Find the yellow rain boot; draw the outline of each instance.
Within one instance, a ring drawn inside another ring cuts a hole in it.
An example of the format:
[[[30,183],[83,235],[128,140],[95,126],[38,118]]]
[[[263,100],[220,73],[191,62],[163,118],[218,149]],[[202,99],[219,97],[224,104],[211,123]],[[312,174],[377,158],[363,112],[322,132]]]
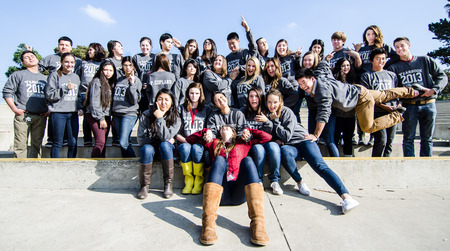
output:
[[[191,194],[191,192],[193,189],[194,182],[194,178],[192,174],[193,170],[192,161],[185,163],[180,162],[180,164],[182,168],[183,174],[185,177],[185,186],[182,191],[182,194]]]
[[[204,179],[203,175],[204,171],[204,164],[202,163],[193,163],[193,173],[195,177],[194,182],[194,186],[192,190],[192,194],[200,194],[202,191],[203,183]]]

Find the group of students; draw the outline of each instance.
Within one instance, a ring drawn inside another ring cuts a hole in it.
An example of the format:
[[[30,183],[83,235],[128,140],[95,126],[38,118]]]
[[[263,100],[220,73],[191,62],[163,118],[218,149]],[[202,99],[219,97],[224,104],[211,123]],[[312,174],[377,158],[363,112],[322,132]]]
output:
[[[47,117],[50,113],[48,128],[52,143],[51,157],[57,157],[66,136],[68,141],[68,157],[76,157],[76,142],[78,135],[78,116],[83,115],[85,143],[91,140],[90,130],[95,136],[91,157],[105,157],[105,144],[112,124],[114,141],[121,147],[123,157],[136,157],[130,142],[132,129],[138,120],[139,168],[140,189],[137,196],[141,200],[148,196],[154,158],[160,159],[163,167],[164,199],[173,196],[174,150],[178,151],[181,168],[186,180],[182,194],[203,194],[203,206],[201,244],[210,245],[216,243],[215,222],[219,205],[238,205],[247,201],[249,211],[252,244],[265,245],[269,242],[264,223],[264,192],[262,184],[265,162],[269,168],[270,187],[275,195],[282,195],[283,191],[279,183],[281,164],[297,183],[299,192],[308,197],[311,193],[297,169],[296,160],[303,159],[329,184],[342,199],[342,212],[347,213],[360,204],[351,196],[339,177],[326,164],[316,142],[320,136],[325,140],[330,156],[339,156],[335,141],[343,133],[345,157],[352,155],[351,142],[357,118],[362,131],[375,134],[377,155],[388,156],[390,151],[387,141],[392,135],[392,127],[403,120],[404,107],[397,104],[400,97],[411,105],[422,100],[427,104],[446,84],[447,79],[440,76],[440,70],[430,58],[419,59],[434,67],[424,75],[421,83],[406,84],[404,80],[400,81],[404,87],[398,87],[397,74],[384,70],[387,60],[394,71],[401,72],[406,66],[400,66],[407,55],[403,51],[410,46],[408,38],[400,37],[394,41],[397,53],[383,43],[380,28],[371,25],[363,32],[364,45],[355,45],[355,50],[343,48],[346,38],[344,32],[337,32],[332,35],[333,52],[325,56],[323,40],[317,39],[313,41],[307,53],[289,51],[287,40],[282,39],[277,42],[274,57],[268,57],[268,45],[263,37],[255,41],[247,22],[242,17],[242,23],[249,41],[248,49],[239,48],[239,34],[232,32],[227,37],[230,54],[226,56],[218,55],[214,41],[209,38],[204,41],[201,56],[195,39],[189,39],[185,46],[166,32],[160,38],[161,54],[151,54],[152,43],[150,38],[144,36],[140,41],[141,53],[132,57],[123,55],[123,47],[119,41],[113,40],[108,42],[109,57],[99,43],[90,43],[85,62],[71,54],[72,42],[68,37],[61,37],[58,42],[59,53],[45,58],[39,62],[31,48],[23,52],[21,58],[26,70],[17,72],[11,75],[3,91],[4,98],[15,114],[15,148],[17,157],[26,156],[27,136],[31,132],[31,146],[30,157],[38,157]],[[301,125],[299,111],[304,98],[308,102],[308,131]],[[420,78],[417,70],[409,68],[405,74],[398,73],[401,78]],[[170,54],[173,44],[182,54]],[[38,71],[50,71],[48,79]]]

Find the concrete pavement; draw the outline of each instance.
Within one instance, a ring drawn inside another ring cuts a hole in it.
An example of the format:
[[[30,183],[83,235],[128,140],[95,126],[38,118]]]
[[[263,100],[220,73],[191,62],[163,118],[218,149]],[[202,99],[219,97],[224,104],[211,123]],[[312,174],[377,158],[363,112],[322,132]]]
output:
[[[136,190],[109,190],[59,189],[53,190],[39,189],[1,188],[0,193],[0,250],[183,250],[254,250],[255,246],[250,242],[249,223],[246,204],[219,208],[217,224],[218,243],[209,247],[202,246],[198,241],[201,229],[201,195],[182,196],[180,188],[175,190],[176,194],[170,199],[162,199],[160,190],[152,189],[149,197],[143,201],[137,200],[135,196]],[[266,188],[265,205],[266,228],[270,239],[270,244],[260,250],[449,250],[450,227],[450,189],[401,189],[397,190],[383,189],[356,190],[351,192],[360,205],[347,215],[342,215],[339,204],[340,198],[330,189],[313,189],[311,197],[301,196],[295,188],[293,181],[289,180],[282,186],[285,194],[281,196],[272,195],[271,190]]]

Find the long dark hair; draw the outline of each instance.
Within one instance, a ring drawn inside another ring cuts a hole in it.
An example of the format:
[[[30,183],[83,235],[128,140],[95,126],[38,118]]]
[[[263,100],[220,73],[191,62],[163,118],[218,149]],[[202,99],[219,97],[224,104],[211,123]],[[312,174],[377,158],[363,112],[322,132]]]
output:
[[[114,89],[117,78],[116,67],[115,69],[114,63],[108,60],[104,60],[100,65],[96,73],[93,78],[93,79],[89,84],[86,93],[86,97],[84,101],[83,106],[86,107],[90,104],[90,100],[89,96],[90,90],[94,80],[97,78],[100,82],[100,87],[101,91],[100,96],[100,104],[104,109],[108,108],[111,104],[112,100],[111,96]],[[103,69],[108,65],[112,66],[114,72],[112,77],[108,80],[103,73]]]
[[[366,34],[368,30],[372,30],[373,31],[375,35],[374,44],[374,48],[381,48],[383,45],[383,35],[380,28],[379,27],[375,25],[371,25],[364,30],[363,35],[363,41],[365,45],[369,45],[369,43],[366,38]]]
[[[247,94],[246,107],[244,114],[247,119],[251,116],[252,113],[256,113],[258,115],[262,113],[263,111],[265,99],[264,101],[264,93],[262,89],[256,86],[254,86],[249,90]],[[257,110],[258,111],[253,111],[249,101],[250,93],[252,91],[253,91],[257,93],[259,100],[259,106]]]
[[[133,66],[133,70],[134,72],[136,68],[137,70],[137,66],[135,62],[132,58],[131,56],[126,56],[124,57],[123,57],[121,62],[122,68],[123,73],[125,73],[124,67],[123,66],[126,62],[130,62]]]
[[[207,58],[206,53],[207,52],[203,49],[202,56],[201,55],[202,60],[206,62],[210,62],[211,59],[211,64],[217,56],[217,48],[215,42],[210,38],[206,38],[203,44],[203,48],[204,48],[204,45],[208,40],[211,44],[211,57],[209,58]]]
[[[164,119],[166,123],[166,126],[169,127],[176,123],[179,117],[174,94],[168,89],[167,88],[163,88],[158,92],[154,101],[154,103],[150,108],[150,128],[151,132],[156,133],[157,129],[158,129],[156,125],[156,118],[153,114],[157,109],[157,101],[158,97],[162,94],[167,94],[171,97],[172,103],[171,107],[169,109],[164,116]]]
[[[351,61],[350,60],[345,58],[342,58],[338,60],[332,72],[336,80],[340,81],[344,83],[355,84],[357,79],[357,75],[353,65]],[[341,68],[342,64],[346,61],[348,61],[350,64],[350,71],[346,74],[342,74]]]
[[[190,58],[184,63],[182,73],[181,71],[180,77],[186,77],[187,75],[187,67],[190,63],[191,64],[196,68],[196,72],[194,75],[193,81],[196,82],[201,82],[200,79],[200,68],[198,63],[197,60],[193,59],[194,58]]]
[[[91,43],[90,45],[89,43],[88,50],[91,46],[95,51],[94,54],[94,58],[90,58],[88,52],[86,52],[86,58],[87,60],[91,60],[97,62],[102,62],[106,57],[106,53],[102,45],[98,43]]]
[[[281,39],[276,43],[274,57],[278,59],[288,56],[289,56],[295,53],[296,52],[293,52],[289,49],[287,40],[283,39]],[[277,49],[278,44],[282,43],[280,42],[285,42],[287,47],[287,51],[285,56],[282,56],[278,54]]]
[[[310,48],[309,46],[309,51],[312,51],[312,47],[317,44],[321,46],[321,50],[319,54],[320,59],[321,61],[324,57],[324,42],[320,39],[314,39],[312,42]]]
[[[110,40],[107,45],[108,53],[109,53],[108,58],[112,58],[114,57],[114,53],[113,51],[117,43],[121,44],[122,45],[119,41],[115,40]]]
[[[186,90],[185,95],[185,99],[183,105],[183,106],[186,111],[190,111],[192,108],[192,103],[190,99],[189,94],[190,89],[195,88],[199,89],[200,91],[200,97],[198,101],[198,105],[197,108],[200,112],[201,111],[204,109],[205,105],[205,99],[202,84],[198,82],[194,82],[190,84]]]
[[[155,72],[159,70],[159,68],[161,68],[166,71],[169,72],[171,71],[170,67],[170,63],[169,59],[166,54],[160,53],[156,56],[155,61],[153,68],[153,72]],[[149,73],[150,75],[150,72]]]

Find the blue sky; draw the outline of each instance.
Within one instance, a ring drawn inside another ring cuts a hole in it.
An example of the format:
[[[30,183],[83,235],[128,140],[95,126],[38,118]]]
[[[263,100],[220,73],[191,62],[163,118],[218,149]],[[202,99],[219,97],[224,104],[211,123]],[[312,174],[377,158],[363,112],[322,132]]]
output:
[[[14,65],[12,58],[18,44],[23,42],[33,46],[42,56],[52,54],[59,37],[65,35],[72,38],[74,45],[87,45],[92,42],[99,42],[105,47],[110,39],[118,40],[123,44],[125,55],[133,55],[139,52],[139,39],[143,36],[149,36],[153,42],[153,54],[159,51],[159,38],[162,33],[169,32],[184,44],[189,38],[194,38],[201,44],[208,36],[217,43],[219,53],[225,55],[229,53],[226,41],[227,34],[236,30],[241,38],[241,47],[248,47],[244,30],[240,24],[242,15],[246,18],[256,38],[262,36],[266,38],[270,47],[269,51],[272,57],[276,42],[282,38],[287,40],[292,51],[302,46],[305,53],[313,39],[318,38],[325,40],[325,53],[332,51],[330,39],[332,33],[339,30],[344,31],[348,37],[346,45],[352,47],[352,43],[362,42],[362,33],[367,26],[375,24],[381,28],[384,35],[384,41],[390,45],[397,36],[408,36],[413,44],[411,50],[414,55],[424,55],[442,45],[438,41],[432,39],[433,35],[428,29],[428,24],[447,17],[444,5],[448,2],[443,0],[421,1],[417,0],[339,1],[300,1],[296,0],[276,1],[239,1],[235,0],[219,1],[136,1],[132,0],[124,1],[34,1],[26,0],[22,1],[6,1],[1,3],[0,22],[0,29],[4,35],[0,41],[0,85],[2,89],[7,77],[4,74],[9,66]],[[172,52],[178,52],[175,47]]]

